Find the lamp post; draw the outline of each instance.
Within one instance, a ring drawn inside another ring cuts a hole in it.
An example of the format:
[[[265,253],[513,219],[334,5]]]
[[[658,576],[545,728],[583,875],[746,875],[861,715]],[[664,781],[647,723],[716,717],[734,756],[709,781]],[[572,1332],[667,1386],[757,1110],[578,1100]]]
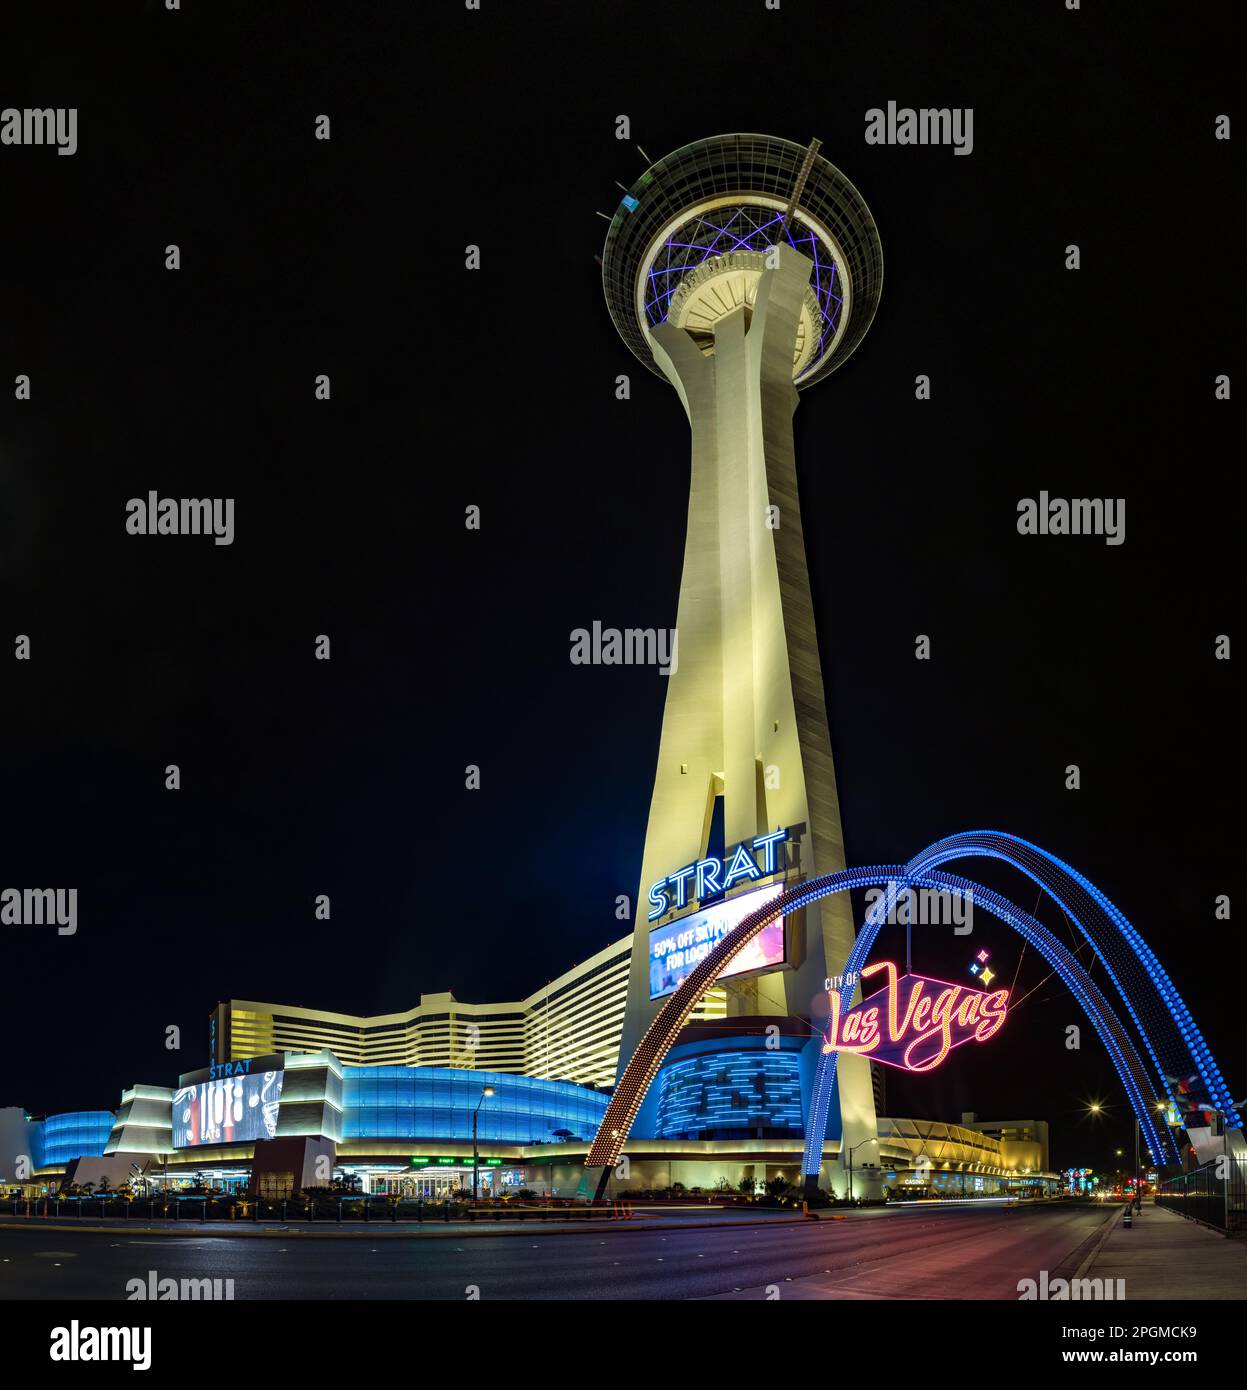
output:
[[[473,1192],[472,1197],[474,1205],[478,1198],[479,1166],[479,1156],[477,1138],[479,1110],[485,1099],[494,1094],[494,1087],[485,1085],[482,1089],[480,1098],[473,1112],[472,1136],[473,1140]]]
[[[861,1141],[856,1145],[850,1147],[848,1151],[848,1174],[849,1184],[848,1197],[851,1202],[853,1198],[853,1156],[856,1151],[867,1144],[879,1142],[877,1137],[872,1137]]]
[[[1136,1116],[1136,1196],[1141,1211],[1141,1171],[1139,1166],[1140,1162],[1140,1125]],[[1166,1102],[1158,1100],[1154,1107],[1160,1124],[1166,1123]],[[1152,1164],[1157,1163],[1158,1159],[1156,1154],[1149,1154]]]
[[[1137,1113],[1134,1118],[1134,1160],[1133,1171],[1134,1185],[1133,1198],[1136,1204],[1141,1206],[1140,1192],[1141,1186],[1141,1126]],[[1088,1115],[1099,1117],[1104,1108],[1100,1102],[1092,1101],[1087,1106]],[[1163,1117],[1166,1109],[1164,1102],[1157,1101],[1154,1107],[1158,1115]],[[1123,1151],[1119,1149],[1115,1151],[1118,1157],[1123,1156]]]
[[[1136,1114],[1135,1121],[1134,1186],[1134,1197],[1136,1208],[1141,1210],[1141,1184],[1140,1161],[1140,1148],[1141,1128],[1139,1119]]]

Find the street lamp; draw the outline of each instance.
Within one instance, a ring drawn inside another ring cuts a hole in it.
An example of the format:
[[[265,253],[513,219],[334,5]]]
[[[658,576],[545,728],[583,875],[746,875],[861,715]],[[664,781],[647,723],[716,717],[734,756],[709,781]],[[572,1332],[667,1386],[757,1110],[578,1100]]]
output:
[[[1136,1114],[1134,1122],[1134,1135],[1135,1139],[1134,1158],[1134,1198],[1136,1205],[1140,1205],[1139,1199],[1140,1183],[1140,1153],[1141,1131],[1139,1119]],[[1087,1110],[1089,1115],[1098,1116],[1103,1113],[1104,1108],[1101,1102],[1097,1101],[1088,1102]],[[1163,1113],[1165,1109],[1164,1102],[1157,1102],[1156,1109],[1158,1113]],[[1122,1157],[1125,1152],[1121,1149],[1115,1149],[1116,1157]]]
[[[474,1205],[478,1198],[479,1166],[479,1156],[477,1138],[479,1110],[485,1099],[494,1095],[494,1087],[486,1085],[482,1088],[481,1095],[473,1112],[472,1134],[473,1146],[473,1191],[472,1198]]]
[[[876,1136],[862,1140],[856,1145],[850,1147],[848,1151],[848,1175],[849,1183],[848,1200],[853,1201],[853,1154],[859,1149],[867,1144],[880,1142]]]

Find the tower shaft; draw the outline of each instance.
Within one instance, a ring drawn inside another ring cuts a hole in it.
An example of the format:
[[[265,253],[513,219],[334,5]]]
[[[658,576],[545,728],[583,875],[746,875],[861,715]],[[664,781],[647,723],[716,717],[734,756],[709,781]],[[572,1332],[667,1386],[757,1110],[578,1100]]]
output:
[[[651,329],[655,360],[679,393],[692,428],[692,464],[687,536],[677,617],[678,663],[670,678],[643,858],[640,903],[646,904],[649,885],[706,855],[716,794],[722,797],[725,846],[789,828],[789,866],[807,878],[845,868],[843,840],[797,490],[792,423],[798,396],[793,383],[794,344],[813,263],[787,245],[773,252],[757,283],[755,300],[730,306],[713,324],[713,354],[705,355],[689,332],[668,321]],[[821,1027],[827,1011],[824,979],[842,968],[856,936],[848,897],[836,897],[796,915],[787,932],[790,968],[739,981],[725,981],[731,1013],[801,1016]],[[650,1001],[649,928],[642,910],[635,937],[620,1062],[625,1065],[662,1001]],[[843,1057],[840,1070],[841,1110],[848,1143],[875,1133],[869,1066],[861,1057]]]

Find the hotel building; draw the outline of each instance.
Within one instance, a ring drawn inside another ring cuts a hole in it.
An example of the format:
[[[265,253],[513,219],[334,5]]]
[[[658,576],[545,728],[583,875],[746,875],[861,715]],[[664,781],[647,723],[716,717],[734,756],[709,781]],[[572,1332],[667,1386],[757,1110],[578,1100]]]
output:
[[[474,1114],[481,1194],[574,1195],[582,1177],[585,1155],[604,1114],[617,1062],[632,939],[626,936],[522,1000],[491,1005],[462,1003],[449,994],[424,995],[416,1008],[395,1014],[363,1016],[248,1000],[223,1001],[209,1015],[213,1052],[209,1066],[181,1075],[176,1086],[139,1083],[124,1091],[118,1108],[36,1117],[20,1107],[0,1108],[0,1187],[38,1197],[68,1184],[118,1187],[140,1171],[148,1185],[178,1190],[203,1175],[212,1183],[281,1198],[332,1175],[357,1175],[364,1191],[437,1199],[471,1187]],[[614,1185],[617,1193],[676,1187],[707,1190],[799,1178],[810,1069],[820,1041],[798,1018],[728,1018],[720,991],[673,1048],[626,1150],[630,1171]],[[1031,1153],[1010,1148],[1013,1139],[1047,1134],[1042,1122],[1010,1121],[1000,1133],[966,1115],[961,1125],[879,1118],[879,1144],[857,1168],[857,1193],[984,1195],[1055,1183]],[[829,1178],[841,1146],[831,1139],[826,1145]]]

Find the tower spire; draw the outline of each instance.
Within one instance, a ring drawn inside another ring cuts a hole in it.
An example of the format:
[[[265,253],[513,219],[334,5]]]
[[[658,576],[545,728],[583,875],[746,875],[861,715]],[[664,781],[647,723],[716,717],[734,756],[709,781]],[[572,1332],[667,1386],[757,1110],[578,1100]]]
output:
[[[785,226],[789,223],[795,211],[821,145],[821,141],[817,138],[813,138],[807,149],[801,166],[796,178],[788,205],[784,214]]]

